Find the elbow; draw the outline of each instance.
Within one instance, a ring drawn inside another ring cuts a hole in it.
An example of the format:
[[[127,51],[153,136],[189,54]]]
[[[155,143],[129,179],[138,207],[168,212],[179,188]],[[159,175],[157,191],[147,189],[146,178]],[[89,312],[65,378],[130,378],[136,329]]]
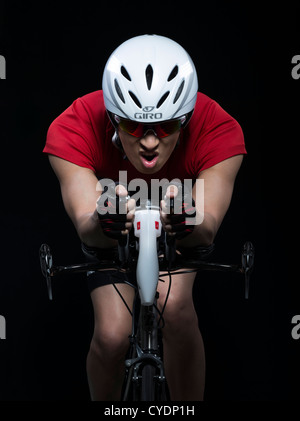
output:
[[[206,247],[211,246],[213,243],[216,235],[216,231],[214,229],[206,227],[205,229],[201,230],[201,233],[199,233],[199,245]]]
[[[213,216],[209,214],[210,215],[206,214],[204,219],[201,224],[195,226],[194,233],[194,234],[197,239],[197,244],[206,247],[211,246],[214,242],[214,240],[218,230],[218,226],[217,222]]]
[[[201,237],[202,242],[203,246],[209,246],[213,244],[219,227],[220,225],[214,216],[210,214],[205,214],[205,217],[202,224],[199,225],[199,237]]]

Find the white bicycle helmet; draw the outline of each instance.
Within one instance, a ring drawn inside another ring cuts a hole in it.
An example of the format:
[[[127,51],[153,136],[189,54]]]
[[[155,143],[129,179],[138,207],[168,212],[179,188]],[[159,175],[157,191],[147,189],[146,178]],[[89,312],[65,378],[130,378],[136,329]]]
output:
[[[178,118],[192,112],[196,101],[198,86],[196,70],[193,62],[184,48],[174,41],[166,37],[155,35],[143,35],[129,39],[119,46],[111,55],[106,64],[104,71],[102,85],[106,109],[112,114],[139,122],[153,123]]]

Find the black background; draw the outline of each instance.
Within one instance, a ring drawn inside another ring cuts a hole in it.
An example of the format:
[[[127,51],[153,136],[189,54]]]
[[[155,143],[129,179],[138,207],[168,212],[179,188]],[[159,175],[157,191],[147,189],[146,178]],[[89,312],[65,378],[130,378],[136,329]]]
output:
[[[243,242],[250,239],[256,247],[256,267],[251,281],[249,301],[244,300],[242,278],[220,274],[201,274],[195,287],[195,301],[206,348],[207,364],[206,400],[244,401],[275,400],[297,400],[299,395],[299,343],[291,337],[291,317],[300,313],[297,269],[298,199],[297,170],[298,140],[298,99],[300,91],[300,81],[291,78],[292,56],[300,54],[298,17],[300,7],[290,2],[279,3],[263,9],[257,5],[238,2],[213,2],[177,3],[172,1],[156,2],[62,2],[58,5],[48,2],[1,2],[0,6],[0,54],[6,58],[6,80],[0,80],[1,232],[0,313],[6,318],[7,338],[0,341],[0,400],[89,400],[85,363],[92,331],[92,312],[90,300],[83,277],[62,278],[54,284],[54,302],[48,302],[46,287],[40,272],[38,253],[41,242],[50,243],[56,264],[73,263],[82,260],[77,235],[64,210],[57,181],[42,151],[49,124],[77,97],[101,88],[101,78],[105,63],[113,49],[132,36],[148,33],[154,33],[170,37],[187,49],[195,62],[199,79],[199,90],[216,100],[239,121],[244,131],[248,153],[237,179],[231,207],[216,238],[216,260],[238,263]]]

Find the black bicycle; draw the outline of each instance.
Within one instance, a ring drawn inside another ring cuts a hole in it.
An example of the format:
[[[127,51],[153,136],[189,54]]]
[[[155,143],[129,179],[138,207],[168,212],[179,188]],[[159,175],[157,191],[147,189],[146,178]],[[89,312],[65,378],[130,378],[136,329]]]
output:
[[[192,250],[188,257],[175,250],[174,242],[168,235],[161,236],[161,226],[158,209],[150,205],[145,208],[135,210],[134,235],[127,236],[125,243],[119,244],[118,254],[97,262],[83,263],[65,266],[54,266],[50,247],[46,244],[42,244],[40,248],[40,261],[42,273],[46,277],[49,299],[52,300],[52,279],[62,273],[86,272],[100,270],[109,270],[125,273],[136,272],[137,278],[137,286],[128,282],[135,290],[135,298],[132,312],[123,298],[116,285],[113,286],[120,295],[132,316],[132,332],[129,338],[129,349],[125,364],[125,375],[121,401],[165,401],[169,400],[167,384],[165,376],[162,354],[162,329],[164,325],[163,313],[167,303],[172,281],[172,273],[178,273],[196,272],[200,270],[234,272],[243,275],[245,280],[245,298],[248,299],[250,277],[254,264],[254,247],[249,241],[244,244],[240,264],[226,264],[210,262],[208,258],[213,248],[196,248]],[[166,275],[169,279],[169,284],[167,296],[161,311],[157,307],[156,303],[158,296],[157,285]]]

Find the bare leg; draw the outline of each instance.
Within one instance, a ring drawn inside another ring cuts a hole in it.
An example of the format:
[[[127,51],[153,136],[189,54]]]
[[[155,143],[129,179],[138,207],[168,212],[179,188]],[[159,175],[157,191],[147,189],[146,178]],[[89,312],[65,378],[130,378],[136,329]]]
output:
[[[167,381],[170,389],[171,400],[178,401],[185,401],[192,400],[199,401],[203,400],[205,381],[205,356],[204,347],[201,334],[199,330],[197,317],[192,298],[192,291],[195,274],[185,274],[183,275],[173,275],[171,292],[168,301],[164,314],[165,326],[163,333],[164,356]],[[159,301],[161,307],[165,298],[168,285],[167,277],[165,283],[159,283],[160,300]]]
[[[91,296],[93,304],[95,320],[94,333],[87,358],[87,370],[91,399],[100,401],[107,400],[120,400],[124,371],[124,360],[129,344],[128,336],[131,332],[131,324],[132,318],[119,296],[114,289],[112,285],[108,285],[96,289],[92,291]],[[132,288],[124,284],[116,284],[129,306],[132,307],[134,292]]]

